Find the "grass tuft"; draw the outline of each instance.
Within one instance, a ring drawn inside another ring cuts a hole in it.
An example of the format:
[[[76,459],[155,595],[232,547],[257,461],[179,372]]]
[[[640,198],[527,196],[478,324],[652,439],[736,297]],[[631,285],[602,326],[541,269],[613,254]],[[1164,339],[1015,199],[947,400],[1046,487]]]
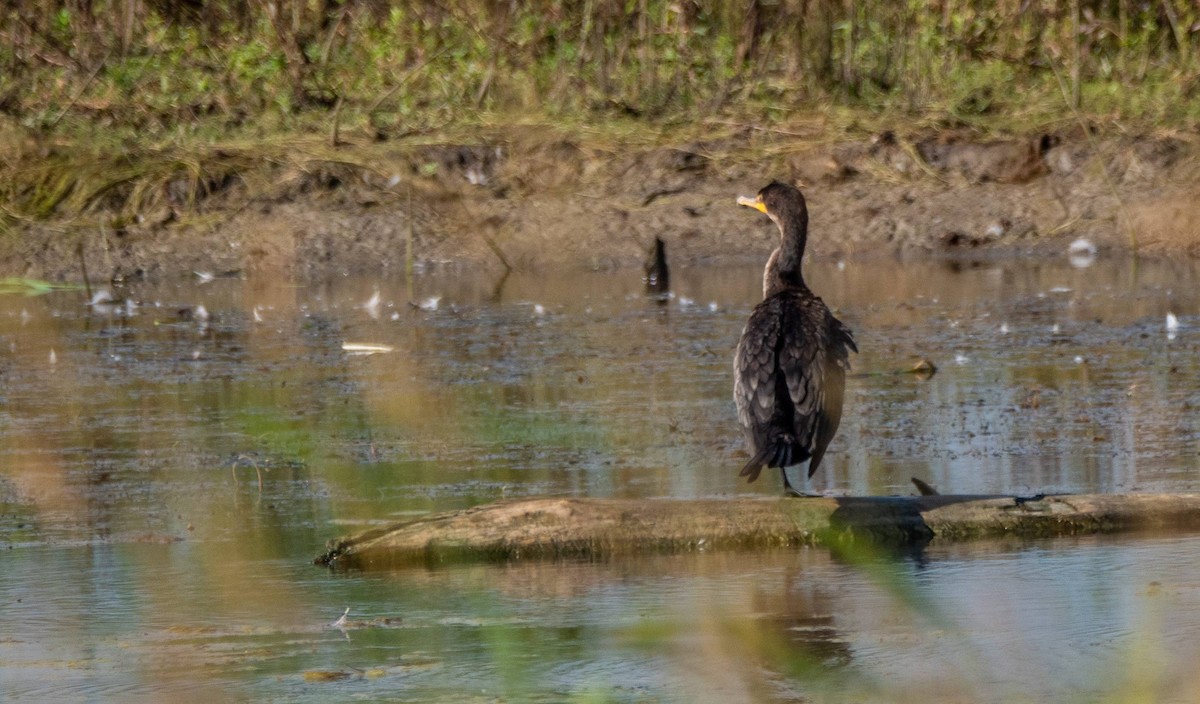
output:
[[[11,221],[73,218],[107,212],[118,221],[166,207],[186,210],[212,194],[248,180],[273,178],[277,168],[305,168],[284,142],[324,142],[335,152],[343,141],[421,141],[426,135],[470,134],[500,125],[551,125],[561,132],[604,144],[704,133],[716,124],[791,132],[818,119],[817,140],[895,128],[966,128],[985,134],[1060,129],[1078,111],[1091,125],[1190,133],[1200,124],[1200,64],[1194,58],[1200,9],[1186,0],[1144,3],[881,2],[877,0],[718,3],[598,0],[565,4],[541,0],[497,3],[478,0],[251,3],[217,0],[202,3],[14,0],[0,12],[0,158],[13,177],[0,184],[0,218]]]

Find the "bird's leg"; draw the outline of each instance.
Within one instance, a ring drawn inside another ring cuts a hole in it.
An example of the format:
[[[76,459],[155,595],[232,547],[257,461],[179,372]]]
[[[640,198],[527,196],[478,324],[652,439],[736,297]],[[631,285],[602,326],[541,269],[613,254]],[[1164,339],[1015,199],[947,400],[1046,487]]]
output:
[[[787,472],[786,467],[780,467],[781,472],[783,479],[785,496],[791,497],[810,498],[820,498],[822,495],[799,491],[791,485]],[[807,486],[807,471],[805,474],[805,483]]]
[[[787,472],[786,467],[780,467],[781,473],[783,478],[784,490],[785,496],[794,497],[802,497],[806,495],[797,490],[791,485]]]

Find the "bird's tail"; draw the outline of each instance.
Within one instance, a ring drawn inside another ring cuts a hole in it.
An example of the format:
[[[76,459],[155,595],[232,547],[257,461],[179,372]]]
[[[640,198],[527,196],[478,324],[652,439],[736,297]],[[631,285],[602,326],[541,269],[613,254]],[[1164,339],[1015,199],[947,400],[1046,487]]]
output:
[[[774,449],[773,445],[768,445],[756,453],[744,466],[739,473],[739,477],[747,477],[748,484],[756,481],[761,472],[762,468],[766,465],[770,455],[774,455]]]
[[[790,435],[782,434],[772,439],[749,460],[739,473],[740,477],[747,477],[748,483],[755,482],[764,466],[773,468],[789,466],[805,459],[796,456],[794,438]]]

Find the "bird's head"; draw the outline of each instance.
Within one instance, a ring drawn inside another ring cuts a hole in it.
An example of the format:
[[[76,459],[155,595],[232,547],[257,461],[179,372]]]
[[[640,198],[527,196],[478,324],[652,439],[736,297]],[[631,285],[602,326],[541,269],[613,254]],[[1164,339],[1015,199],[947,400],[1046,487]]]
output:
[[[738,204],[753,208],[765,214],[782,228],[784,222],[802,222],[807,223],[807,210],[805,200],[800,190],[793,186],[782,182],[774,181],[760,190],[755,197],[740,196],[737,200]]]

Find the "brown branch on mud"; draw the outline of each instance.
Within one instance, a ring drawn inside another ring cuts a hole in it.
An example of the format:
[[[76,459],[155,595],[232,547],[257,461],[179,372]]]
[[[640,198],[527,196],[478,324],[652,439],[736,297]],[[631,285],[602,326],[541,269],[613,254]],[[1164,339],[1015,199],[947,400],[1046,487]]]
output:
[[[331,542],[329,551],[315,561],[336,568],[384,568],[468,560],[577,557],[600,558],[620,554],[699,551],[724,548],[760,548],[802,545],[834,545],[859,538],[890,544],[923,544],[933,540],[954,540],[1009,535],[1041,537],[1137,530],[1200,530],[1200,495],[1178,494],[1079,495],[1019,497],[1015,496],[933,495],[910,497],[842,497],[663,500],[556,498],[508,501],[443,513],[372,530]]]
[[[687,189],[684,187],[676,187],[672,188],[664,188],[653,191],[643,198],[640,206],[645,207],[660,198],[685,192]]]
[[[505,256],[503,252],[491,237],[485,233],[481,232],[481,236],[484,242],[501,263],[506,272],[510,272],[514,269],[511,264]]]

